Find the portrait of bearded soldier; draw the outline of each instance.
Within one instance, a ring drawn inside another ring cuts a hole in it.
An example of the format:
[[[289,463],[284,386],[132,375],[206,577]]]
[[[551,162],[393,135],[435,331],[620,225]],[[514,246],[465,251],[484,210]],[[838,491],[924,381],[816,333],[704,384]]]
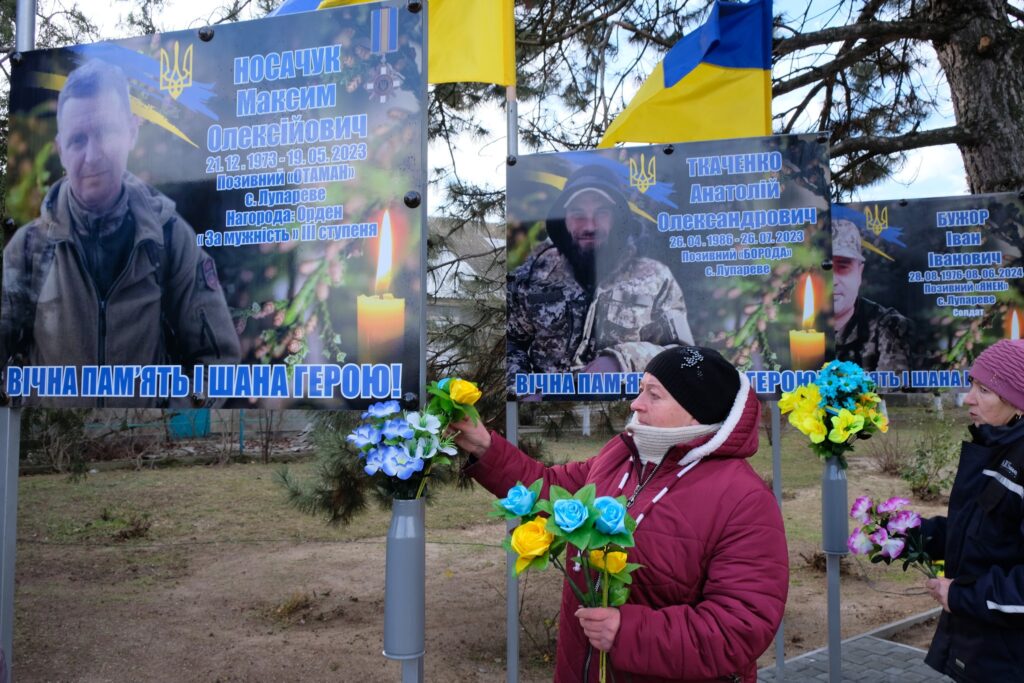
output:
[[[508,278],[508,380],[511,388],[518,373],[591,372],[642,372],[648,361],[668,346],[693,343],[683,292],[669,268],[661,262],[638,254],[639,223],[614,173],[603,166],[587,165],[572,172],[551,208],[545,223],[547,237]]]

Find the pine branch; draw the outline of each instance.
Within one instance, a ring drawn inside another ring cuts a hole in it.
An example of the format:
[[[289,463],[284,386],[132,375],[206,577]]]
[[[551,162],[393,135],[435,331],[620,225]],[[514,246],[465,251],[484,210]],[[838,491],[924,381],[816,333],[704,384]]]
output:
[[[785,80],[780,80],[773,85],[772,92],[774,97],[790,92],[815,82],[823,80],[852,65],[877,51],[886,44],[885,41],[877,41],[871,40],[863,43],[839,55],[832,61],[826,64],[811,68],[799,75]]]
[[[810,47],[826,45],[842,41],[866,40],[879,43],[887,43],[902,39],[939,40],[950,34],[954,27],[947,24],[921,20],[911,18],[889,22],[874,21],[829,28],[797,35],[775,41],[773,52],[776,58]]]
[[[831,147],[830,152],[832,158],[862,152],[886,155],[936,145],[970,143],[976,139],[975,134],[961,126],[951,126],[949,127],[920,132],[914,131],[903,135],[888,137],[869,135],[846,139]]]

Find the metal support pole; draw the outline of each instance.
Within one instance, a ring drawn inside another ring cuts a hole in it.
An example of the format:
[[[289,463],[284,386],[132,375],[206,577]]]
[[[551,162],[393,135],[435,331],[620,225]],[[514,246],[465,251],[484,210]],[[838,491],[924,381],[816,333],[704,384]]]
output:
[[[17,506],[20,430],[20,409],[3,407],[0,412],[0,478],[3,495],[0,501],[0,647],[3,651],[6,670],[0,678],[12,682],[13,643],[17,520]]]
[[[516,555],[510,552],[506,554],[506,630],[507,634],[506,669],[506,683],[518,683],[519,677],[519,619],[518,608],[519,602],[518,579],[515,572]],[[514,401],[506,403],[506,438],[511,444],[516,445],[518,437],[518,404]],[[514,520],[508,520],[507,529],[510,533],[517,525]]]
[[[781,439],[781,412],[777,401],[771,401],[771,433],[773,461],[772,467],[773,477],[773,492],[781,511],[782,503]],[[780,624],[775,637],[775,680],[780,682],[785,680],[784,619]]]
[[[4,671],[0,673],[0,679],[12,681],[15,576],[15,561],[17,530],[17,496],[20,444],[20,424],[21,412],[19,408],[2,407],[0,411],[0,490],[3,494],[0,500],[0,648],[3,652]],[[15,48],[20,52],[32,50],[35,46],[35,24],[36,0],[16,0]]]
[[[36,0],[17,0],[16,5],[16,28],[15,45],[17,51],[26,51],[34,49],[35,45],[35,28]]]
[[[822,502],[823,548],[826,554],[828,630],[829,683],[842,683],[841,663],[842,655],[841,649],[840,570],[840,561],[848,551],[846,544],[848,533],[847,479],[845,470],[840,466],[838,457],[831,457],[826,460],[823,470],[822,481]]]
[[[506,626],[507,632],[506,683],[519,683],[519,615],[518,611],[519,601],[518,581],[515,571],[516,556],[512,553],[508,553],[506,559],[507,566],[506,575]],[[518,109],[516,89],[514,84],[506,87],[507,122],[507,163],[512,164],[518,153]],[[506,438],[512,445],[517,445],[518,437],[518,404],[514,401],[506,402]],[[516,525],[511,519],[507,524],[508,531],[513,530]],[[514,63],[514,42],[509,47],[513,52],[512,59]]]

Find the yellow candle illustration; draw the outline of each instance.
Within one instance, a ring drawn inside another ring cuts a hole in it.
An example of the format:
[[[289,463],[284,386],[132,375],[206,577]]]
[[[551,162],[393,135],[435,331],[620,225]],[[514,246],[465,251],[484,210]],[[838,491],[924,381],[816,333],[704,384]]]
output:
[[[803,311],[802,330],[794,330],[790,332],[791,368],[798,370],[819,369],[824,360],[825,350],[825,334],[813,329],[816,312],[814,304],[814,289],[810,274],[806,274],[804,282]]]
[[[359,363],[400,362],[403,350],[405,300],[397,298],[389,291],[391,282],[393,253],[391,224],[389,212],[385,211],[381,223],[377,271],[373,295],[360,295],[357,299],[357,332]]]

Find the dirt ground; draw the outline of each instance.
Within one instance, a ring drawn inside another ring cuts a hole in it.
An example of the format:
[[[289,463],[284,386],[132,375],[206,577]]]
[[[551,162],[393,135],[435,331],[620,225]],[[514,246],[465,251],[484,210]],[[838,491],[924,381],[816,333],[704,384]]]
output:
[[[180,540],[90,544],[57,543],[30,518],[19,536],[14,667],[17,681],[358,681],[362,683],[400,680],[400,666],[381,657],[385,546],[382,533],[344,542],[326,540],[264,541],[254,538],[206,541],[201,520]],[[486,500],[480,499],[467,522],[435,530],[430,524],[442,502],[428,510],[426,648],[425,670],[428,681],[497,681],[505,679],[505,556],[498,545],[503,531],[500,521],[484,523]],[[825,575],[814,559],[819,543],[809,531],[820,517],[820,496],[814,487],[799,489],[782,504],[790,540],[792,580],[784,627],[786,657],[825,645]],[[934,607],[918,577],[853,559],[844,562],[842,617],[844,638]],[[522,586],[521,681],[550,681],[560,580],[554,571],[527,577]],[[884,497],[899,492],[900,482],[874,474],[866,463],[853,463],[851,497],[864,490]],[[156,502],[164,494],[154,483],[143,494]],[[927,515],[941,511],[941,504],[915,507]],[[272,508],[263,514],[296,516],[287,508]],[[759,662],[772,664],[773,648]]]

